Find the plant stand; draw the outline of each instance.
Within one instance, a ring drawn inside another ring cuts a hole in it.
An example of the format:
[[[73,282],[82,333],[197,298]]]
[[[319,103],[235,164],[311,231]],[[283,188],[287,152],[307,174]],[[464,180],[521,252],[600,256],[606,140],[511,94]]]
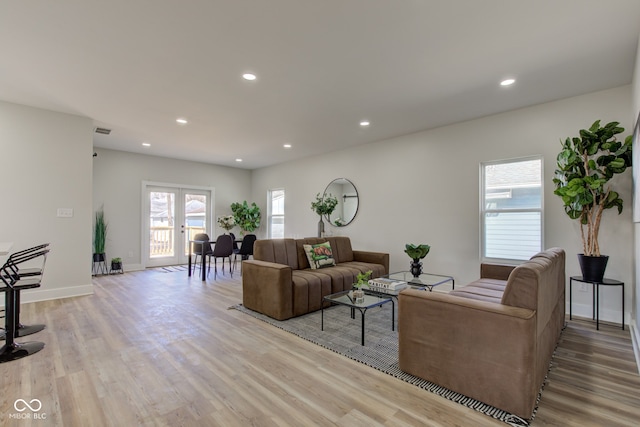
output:
[[[109,272],[109,274],[123,274],[124,272],[123,267],[121,262],[119,263],[112,263]]]
[[[105,261],[106,257],[104,253],[98,253],[94,254],[93,253],[92,275],[104,274],[108,274],[108,268]]]
[[[93,262],[92,273],[92,275],[108,274],[108,269],[105,261],[96,261],[98,262]]]

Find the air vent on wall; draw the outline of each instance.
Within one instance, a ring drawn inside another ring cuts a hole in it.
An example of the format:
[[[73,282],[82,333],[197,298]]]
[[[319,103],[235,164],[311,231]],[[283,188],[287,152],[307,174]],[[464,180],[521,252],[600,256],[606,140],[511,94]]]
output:
[[[98,127],[95,128],[95,133],[98,133],[108,135],[110,134],[111,130],[109,129]]]

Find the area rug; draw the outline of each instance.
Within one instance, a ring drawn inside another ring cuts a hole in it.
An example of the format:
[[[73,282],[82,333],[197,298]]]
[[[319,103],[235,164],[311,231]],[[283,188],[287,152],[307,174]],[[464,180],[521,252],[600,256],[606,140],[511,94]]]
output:
[[[155,271],[166,273],[185,271],[189,270],[187,265],[175,265],[173,266],[166,266],[154,268]]]
[[[321,312],[316,312],[283,321],[279,321],[248,309],[240,304],[231,307],[290,333],[400,379],[423,389],[436,394],[513,426],[529,426],[536,413],[527,421],[512,414],[401,371],[398,366],[398,333],[391,330],[391,305],[387,304],[367,311],[365,322],[365,346],[361,346],[361,316],[357,310],[355,319],[350,319],[350,308],[342,306],[335,306],[324,310],[324,331],[321,330]]]

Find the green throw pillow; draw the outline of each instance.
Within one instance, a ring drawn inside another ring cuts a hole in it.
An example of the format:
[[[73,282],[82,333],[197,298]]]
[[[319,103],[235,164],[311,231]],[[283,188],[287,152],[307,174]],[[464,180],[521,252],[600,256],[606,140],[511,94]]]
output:
[[[333,257],[332,250],[329,242],[319,243],[321,244],[307,245],[303,245],[304,250],[309,262],[311,269],[317,269],[335,266],[335,261]]]

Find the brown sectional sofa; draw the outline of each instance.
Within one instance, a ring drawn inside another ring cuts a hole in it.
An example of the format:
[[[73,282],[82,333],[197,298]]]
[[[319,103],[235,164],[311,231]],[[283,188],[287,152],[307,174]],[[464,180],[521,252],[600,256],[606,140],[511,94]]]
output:
[[[372,271],[373,279],[389,273],[389,254],[385,253],[352,250],[350,238],[342,236],[324,238],[284,239],[263,239],[255,241],[253,259],[244,261],[242,268],[243,306],[279,320],[283,320],[321,309],[324,296],[345,290],[351,289],[358,273]],[[330,243],[336,265],[320,269],[311,269],[303,248],[304,244],[318,244],[326,241]]]
[[[537,396],[547,374],[550,362],[565,321],[565,254],[562,249],[553,248],[535,255],[528,261],[516,267],[482,264],[481,278],[465,287],[446,293],[405,290],[399,294],[399,366],[401,370],[526,419],[530,418],[535,407]]]

